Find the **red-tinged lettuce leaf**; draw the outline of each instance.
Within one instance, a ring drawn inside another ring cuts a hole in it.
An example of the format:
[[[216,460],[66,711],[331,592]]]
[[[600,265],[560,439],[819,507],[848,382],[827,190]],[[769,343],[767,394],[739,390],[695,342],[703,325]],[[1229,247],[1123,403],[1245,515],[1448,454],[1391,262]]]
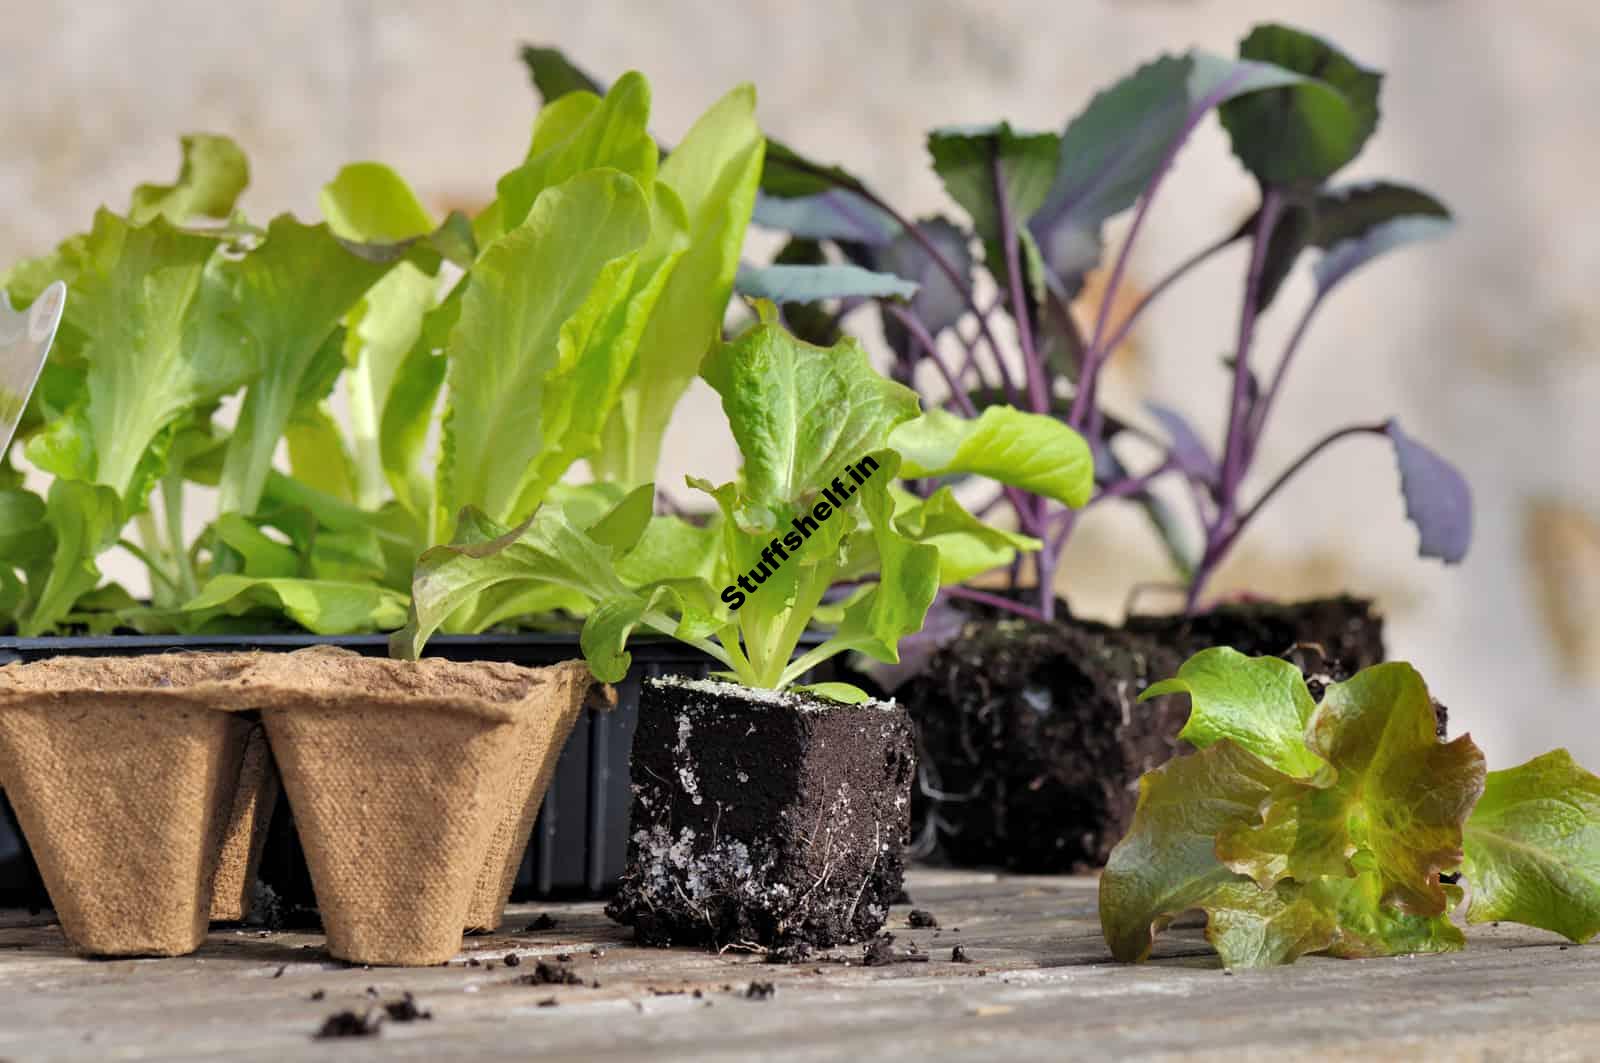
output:
[[[1441,456],[1404,433],[1396,421],[1390,420],[1384,429],[1393,446],[1399,470],[1407,516],[1419,531],[1419,555],[1438,558],[1448,564],[1460,563],[1470,547],[1473,527],[1472,497],[1470,487],[1458,470]]]
[[[1336,912],[1311,897],[1299,884],[1286,882],[1264,889],[1245,879],[1221,884],[1197,904],[1207,915],[1206,935],[1227,969],[1259,968],[1292,963],[1302,955],[1323,951],[1333,945],[1338,933]]]
[[[1380,882],[1380,902],[1413,915],[1432,916],[1444,913],[1447,901],[1439,872],[1458,868],[1462,860],[1462,827],[1484,787],[1484,756],[1467,735],[1443,744],[1436,738],[1433,706],[1421,677],[1405,662],[1389,662],[1365,669],[1350,680],[1330,685],[1309,725],[1307,745],[1332,766],[1337,775],[1327,788],[1316,787],[1283,798],[1296,804],[1299,826],[1288,859],[1289,874],[1303,882],[1325,875],[1348,877],[1357,873],[1355,858],[1368,859]]]
[[[1382,903],[1381,878],[1370,870],[1351,878],[1326,877],[1315,880],[1303,889],[1301,896],[1333,915],[1338,929],[1326,952],[1340,958],[1366,958],[1455,951],[1465,948],[1465,937],[1449,916],[1461,903],[1463,890],[1452,884],[1444,884],[1445,911],[1433,916],[1418,916],[1405,913]]]
[[[1305,733],[1316,707],[1298,667],[1275,656],[1250,658],[1228,647],[1219,647],[1198,652],[1181,666],[1177,676],[1148,687],[1138,700],[1183,692],[1191,697],[1191,713],[1179,737],[1201,750],[1223,739],[1229,739],[1276,769],[1294,778],[1309,778],[1325,767],[1325,762],[1306,746]]]
[[[1292,780],[1231,741],[1224,739],[1194,754],[1176,758],[1140,778],[1138,803],[1128,833],[1112,852],[1100,880],[1099,907],[1103,933],[1115,959],[1136,963],[1148,958],[1154,936],[1182,912],[1198,905],[1222,887],[1242,884],[1257,889],[1249,879],[1228,869],[1217,859],[1215,838],[1230,826],[1260,822],[1262,807],[1276,789]]]
[[[1567,751],[1559,748],[1512,769],[1488,773],[1484,792],[1466,826],[1464,872],[1472,890],[1468,922],[1509,920],[1557,932],[1576,942],[1586,942],[1600,930],[1600,779],[1575,763]]]

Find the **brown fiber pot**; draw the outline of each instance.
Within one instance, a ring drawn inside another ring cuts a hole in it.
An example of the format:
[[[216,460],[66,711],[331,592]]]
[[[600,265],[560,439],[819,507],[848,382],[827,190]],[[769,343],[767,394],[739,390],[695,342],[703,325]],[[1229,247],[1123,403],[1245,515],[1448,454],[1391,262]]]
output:
[[[332,955],[347,962],[380,965],[433,965],[457,953],[464,927],[497,925],[534,818],[560,751],[594,680],[577,660],[537,670],[496,662],[463,663],[432,659],[413,663],[363,657],[343,649],[320,647],[263,657],[252,677],[254,703],[260,708],[308,864]]]
[[[236,810],[253,724],[233,711],[247,708],[252,654],[169,654],[142,657],[61,658],[0,668],[0,774],[65,934],[74,950],[91,955],[179,955],[194,951],[205,938],[217,879],[246,880],[251,850],[249,843],[229,845],[229,867],[222,864],[231,825],[243,828]]]

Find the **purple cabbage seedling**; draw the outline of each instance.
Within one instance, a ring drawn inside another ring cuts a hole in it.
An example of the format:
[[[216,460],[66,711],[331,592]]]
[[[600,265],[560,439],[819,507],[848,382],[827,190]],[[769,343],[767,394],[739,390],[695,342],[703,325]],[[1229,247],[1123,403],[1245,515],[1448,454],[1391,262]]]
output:
[[[1258,467],[1259,447],[1311,322],[1332,292],[1359,267],[1395,248],[1439,234],[1450,225],[1449,210],[1426,192],[1390,182],[1332,185],[1329,178],[1356,157],[1377,125],[1380,76],[1313,35],[1267,24],[1246,36],[1234,61],[1195,51],[1154,60],[1098,95],[1061,133],[1023,133],[1007,125],[937,129],[927,140],[934,168],[971,223],[968,229],[943,216],[913,221],[857,178],[770,141],[754,222],[792,236],[773,266],[742,269],[737,287],[784,304],[788,322],[815,342],[829,342],[852,313],[875,304],[894,355],[893,377],[926,389],[925,404],[973,421],[997,405],[1058,418],[1086,438],[1095,458],[1095,503],[1120,498],[1137,502],[1151,515],[1184,579],[1187,610],[1197,611],[1210,578],[1265,505],[1314,458],[1338,441],[1360,435],[1384,436],[1395,450],[1407,514],[1419,529],[1421,555],[1460,562],[1471,539],[1471,491],[1456,469],[1389,420],[1345,426],[1316,441],[1258,492],[1245,489]],[[1225,439],[1215,452],[1177,411],[1151,404],[1147,409],[1161,432],[1145,430],[1106,411],[1099,390],[1108,359],[1153,301],[1199,264],[1239,242],[1250,248],[1231,356]],[[1262,199],[1252,217],[1181,262],[1115,323],[1110,310],[1125,285],[1130,257],[1176,155],[1212,110],[1218,111],[1236,156],[1258,182]],[[1009,505],[1022,532],[1042,541],[1035,557],[1037,604],[964,587],[945,591],[1041,619],[1053,616],[1055,572],[1079,514],[1021,486],[1002,469],[991,475],[999,489],[980,512]],[[1313,293],[1284,348],[1270,358],[1257,348],[1257,323],[1303,252],[1315,252]],[[1131,223],[1110,268],[1091,329],[1081,332],[1068,309],[1090,270],[1103,264],[1102,225],[1131,208]],[[1185,548],[1178,520],[1152,488],[1162,480],[1180,480],[1192,504],[1202,546],[1196,557]],[[1112,448],[1124,437],[1142,441],[1157,457],[1135,471]],[[981,264],[1000,294],[988,303],[974,278]],[[924,478],[914,488],[928,494],[938,481]]]

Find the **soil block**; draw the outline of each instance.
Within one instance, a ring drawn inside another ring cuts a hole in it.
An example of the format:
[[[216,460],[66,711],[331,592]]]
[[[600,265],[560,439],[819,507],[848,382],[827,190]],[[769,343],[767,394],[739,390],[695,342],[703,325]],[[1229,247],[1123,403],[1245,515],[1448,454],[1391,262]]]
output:
[[[467,664],[431,658],[413,663],[366,657],[330,646],[265,657],[255,675],[256,693],[309,867],[331,954],[348,962],[381,965],[431,965],[453,957],[468,924],[497,925],[532,823],[562,744],[581,710],[592,680],[581,661],[534,669],[493,662]]]
[[[1177,694],[1140,705],[1136,699],[1145,686],[1171,676],[1195,651],[1226,644],[1249,655],[1285,655],[1310,676],[1337,681],[1383,659],[1382,622],[1369,601],[1343,597],[1292,604],[1256,603],[1225,605],[1197,617],[1136,617],[1120,628],[1070,618],[1050,624],[975,614],[959,637],[935,654],[925,672],[895,690],[917,723],[920,777],[914,794],[916,850],[964,865],[995,865],[1031,873],[1069,872],[1101,866],[1131,820],[1140,775],[1190,747],[1176,738],[1188,716],[1188,697]]]
[[[634,929],[642,944],[774,948],[801,942],[823,948],[870,938],[880,929],[901,886],[913,764],[909,721],[903,708],[891,701],[849,705],[805,694],[761,691],[713,680],[662,678],[644,682],[632,762],[633,817],[627,868],[607,914]]]
[[[0,668],[0,775],[70,945],[90,955],[178,955],[193,951],[204,939],[213,903],[213,889],[233,815],[252,723],[232,710],[247,708],[249,654],[169,655],[135,658],[64,658]],[[248,844],[230,852],[230,860],[248,859]]]

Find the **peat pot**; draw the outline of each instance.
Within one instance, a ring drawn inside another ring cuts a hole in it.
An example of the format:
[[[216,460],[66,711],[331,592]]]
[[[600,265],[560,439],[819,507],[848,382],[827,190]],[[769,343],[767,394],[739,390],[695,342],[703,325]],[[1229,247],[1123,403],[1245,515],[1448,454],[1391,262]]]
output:
[[[713,667],[711,659],[673,640],[641,637],[629,640],[634,662],[627,678],[615,688],[615,706],[591,708],[579,714],[559,758],[513,884],[512,899],[555,896],[595,896],[609,892],[621,874],[626,856],[629,805],[628,759],[637,718],[640,683],[644,678],[665,674],[704,675]],[[134,656],[175,652],[289,652],[314,646],[336,646],[374,657],[388,654],[385,636],[221,635],[217,636],[141,636],[0,638],[0,664],[46,660],[59,656]],[[263,789],[254,796],[272,814],[250,820],[267,831],[259,875],[279,902],[279,914],[315,922],[313,887],[288,802],[277,790],[275,773],[263,772]],[[428,643],[427,656],[457,661],[503,661],[537,668],[578,657],[577,634],[530,633],[437,636]],[[49,902],[33,860],[18,830],[0,777],[0,907],[44,908]],[[255,883],[236,860],[223,866],[242,877],[236,882],[218,884],[213,917],[219,919],[241,919]],[[237,852],[238,831],[229,836]]]
[[[714,680],[671,677],[644,681],[632,762],[633,815],[626,870],[607,914],[632,927],[642,943],[774,948],[803,943],[823,947],[868,939],[880,929],[901,886],[914,764],[909,719],[894,701],[847,704],[804,693],[762,691]]]

